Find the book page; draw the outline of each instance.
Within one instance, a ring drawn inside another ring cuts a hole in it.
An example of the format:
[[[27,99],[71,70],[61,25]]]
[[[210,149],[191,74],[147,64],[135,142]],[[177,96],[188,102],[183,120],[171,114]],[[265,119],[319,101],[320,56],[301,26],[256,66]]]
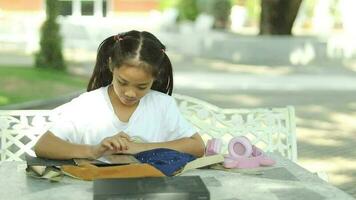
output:
[[[218,155],[205,156],[196,159],[186,164],[182,171],[179,174],[186,172],[186,171],[199,168],[204,167],[215,164],[219,163],[224,162],[224,158],[222,154],[216,154]]]
[[[98,159],[96,160],[98,160],[105,163],[110,164],[125,164],[140,163],[134,156],[125,154],[115,154],[113,155],[109,155],[101,157]]]

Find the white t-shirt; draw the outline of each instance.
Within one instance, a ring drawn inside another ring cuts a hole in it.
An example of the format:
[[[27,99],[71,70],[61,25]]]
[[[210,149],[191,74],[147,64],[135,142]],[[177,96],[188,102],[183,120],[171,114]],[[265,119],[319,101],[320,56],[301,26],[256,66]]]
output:
[[[146,142],[161,142],[174,140],[185,137],[189,137],[195,134],[197,131],[192,125],[185,120],[179,111],[174,98],[166,94],[152,90],[141,98],[137,107],[127,123],[121,122],[114,112],[108,93],[108,86],[106,86],[83,94],[69,102],[55,109],[54,112],[58,112],[60,116],[48,130],[61,139],[74,143],[95,145],[98,144],[105,138],[116,134],[122,131],[133,137],[137,137]]]

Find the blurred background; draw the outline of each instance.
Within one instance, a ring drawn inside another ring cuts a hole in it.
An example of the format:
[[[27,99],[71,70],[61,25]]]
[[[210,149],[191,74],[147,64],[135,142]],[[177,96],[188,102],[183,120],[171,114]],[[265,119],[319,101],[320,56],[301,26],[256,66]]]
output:
[[[356,122],[356,31],[356,27],[352,21],[356,18],[356,1],[350,0],[159,0],[0,0],[0,109],[44,109],[53,108],[69,100],[84,91],[94,65],[97,47],[103,39],[117,33],[135,29],[153,32],[167,47],[167,53],[171,59],[175,70],[175,92],[199,98],[224,108],[278,107],[292,105],[296,108],[298,149],[298,164],[313,172],[323,171],[327,173],[330,183],[356,197]]]

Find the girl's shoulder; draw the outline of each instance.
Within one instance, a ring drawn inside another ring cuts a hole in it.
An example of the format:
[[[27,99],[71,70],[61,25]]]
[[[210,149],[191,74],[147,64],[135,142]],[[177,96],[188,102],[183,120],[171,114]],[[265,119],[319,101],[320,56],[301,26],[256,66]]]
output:
[[[107,88],[109,87],[105,86],[107,87],[103,87],[87,92],[85,92],[81,94],[76,98],[81,99],[88,100],[92,99],[101,98],[105,96],[105,93],[107,93]]]
[[[143,99],[145,102],[157,104],[162,105],[173,103],[171,102],[174,101],[174,98],[171,96],[167,94],[153,90],[151,90],[148,94],[147,93]]]
[[[107,91],[107,87],[103,87],[92,91],[86,92],[85,92],[74,98],[70,101],[56,108],[56,110],[60,110],[73,109],[73,110],[78,109],[84,109],[93,107],[94,105],[97,106],[101,105],[101,104],[105,103],[105,92]]]
[[[151,90],[150,92],[146,94],[144,98],[140,99],[143,100],[142,104],[155,110],[159,109],[160,111],[164,112],[170,107],[175,106],[175,101],[173,97],[158,91]]]
[[[77,97],[72,100],[72,102],[81,105],[92,105],[95,103],[101,103],[104,99],[105,101],[105,92],[107,92],[107,87],[103,87],[87,92],[85,92],[81,94]]]

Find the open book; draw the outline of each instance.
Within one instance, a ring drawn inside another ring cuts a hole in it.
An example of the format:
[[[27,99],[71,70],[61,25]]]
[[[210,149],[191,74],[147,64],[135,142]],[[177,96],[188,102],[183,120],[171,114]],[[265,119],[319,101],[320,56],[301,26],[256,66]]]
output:
[[[65,160],[51,159],[37,157],[26,154],[25,157],[28,168],[27,170],[31,170],[41,176],[45,173],[47,167],[59,167],[65,165],[78,165],[76,166],[87,164],[87,163],[92,164],[98,166],[106,166],[123,165],[135,163],[140,163],[134,156],[130,155],[110,155],[102,157],[96,160],[82,159],[69,159]]]
[[[96,160],[82,159],[78,159],[60,160],[50,159],[35,157],[28,155],[26,155],[26,161],[28,166],[34,171],[40,175],[44,173],[46,167],[51,166],[55,166],[55,167],[59,166],[68,165],[83,165],[89,163],[98,166],[105,166],[124,165],[129,164],[140,163],[133,155],[121,154],[116,154],[114,155],[110,155],[102,157]],[[225,158],[220,154],[216,154],[218,155],[205,156],[196,159],[186,164],[182,170],[174,175],[179,175],[189,170],[205,167],[215,164],[223,162]]]

